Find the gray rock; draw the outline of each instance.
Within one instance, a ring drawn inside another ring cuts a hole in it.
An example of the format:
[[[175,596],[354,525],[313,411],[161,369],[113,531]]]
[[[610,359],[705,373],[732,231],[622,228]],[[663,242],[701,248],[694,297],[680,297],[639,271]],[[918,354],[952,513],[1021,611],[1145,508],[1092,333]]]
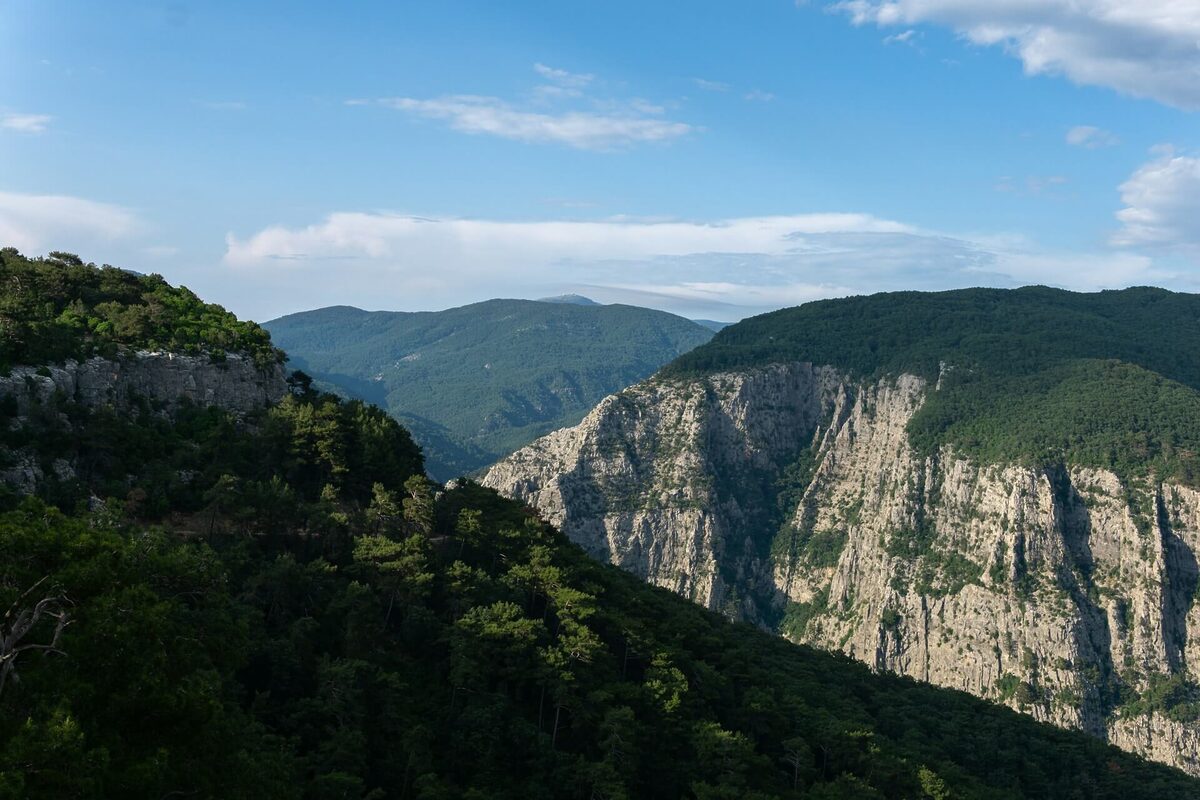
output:
[[[1071,465],[1058,471],[1013,464],[979,464],[946,449],[927,457],[915,453],[905,427],[933,387],[912,375],[863,385],[829,368],[796,363],[684,381],[652,379],[602,401],[580,425],[548,435],[490,468],[482,483],[535,507],[590,553],[732,617],[772,626],[785,609],[783,630],[799,641],[848,654],[871,665],[1008,704],[1041,720],[1087,731],[1118,746],[1200,775],[1200,727],[1153,713],[1132,716],[1112,707],[1113,687],[1143,690],[1157,677],[1200,678],[1200,603],[1193,602],[1200,576],[1195,553],[1200,546],[1200,492],[1170,483],[1124,486],[1113,473]],[[763,494],[753,487],[770,482],[811,446],[813,468],[782,533],[764,529]],[[816,540],[832,543],[819,559],[806,548]]]
[[[64,365],[44,367],[20,366],[13,368],[8,376],[0,377],[0,397],[11,396],[17,400],[18,414],[27,415],[32,404],[48,402],[58,391],[66,398],[93,408],[107,405],[124,410],[139,397],[170,411],[186,400],[202,406],[217,406],[235,413],[248,413],[279,401],[287,391],[283,368],[277,364],[263,370],[247,357],[231,354],[218,362],[203,356],[190,356],[164,352],[135,352],[112,360],[95,357],[82,362],[68,361]]]

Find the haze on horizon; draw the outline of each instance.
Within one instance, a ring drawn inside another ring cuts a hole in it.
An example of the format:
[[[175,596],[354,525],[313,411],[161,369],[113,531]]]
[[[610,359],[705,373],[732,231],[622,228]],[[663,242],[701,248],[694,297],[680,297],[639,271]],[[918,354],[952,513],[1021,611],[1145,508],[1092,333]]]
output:
[[[1046,284],[1085,291],[1148,284],[1192,292],[1200,288],[1200,7],[1166,0],[1057,0],[1018,4],[971,0],[868,0],[732,3],[578,5],[526,2],[363,3],[351,14],[331,4],[12,1],[0,11],[0,242],[33,256],[57,249],[142,272],[157,272],[246,317],[262,320],[330,304],[394,310],[434,310],[497,297],[538,297],[571,293],[727,321],[816,298],[890,290]]]

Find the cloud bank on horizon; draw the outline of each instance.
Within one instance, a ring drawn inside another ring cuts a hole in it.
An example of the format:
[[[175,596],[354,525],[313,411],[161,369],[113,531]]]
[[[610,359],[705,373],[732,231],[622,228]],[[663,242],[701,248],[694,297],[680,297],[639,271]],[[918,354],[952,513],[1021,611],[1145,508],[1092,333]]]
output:
[[[1056,251],[1017,235],[944,233],[861,213],[816,213],[699,221],[628,218],[520,221],[432,217],[374,211],[336,212],[303,227],[273,225],[245,236],[227,234],[222,262],[232,276],[260,286],[304,287],[302,305],[342,304],[401,310],[431,309],[496,297],[581,292],[601,301],[647,305],[691,316],[733,320],[781,307],[829,297],[906,289],[936,290],[981,285],[1004,287],[1041,283],[1084,291],[1148,284],[1188,291],[1200,291],[1200,158],[1161,148],[1119,187],[1123,202],[1108,243],[1089,252]],[[115,241],[134,242],[146,256],[173,255],[174,249],[149,242],[148,225],[129,209],[74,197],[0,193],[0,239],[30,253],[51,248],[89,252]],[[262,319],[300,308],[267,305]]]
[[[1015,236],[955,236],[865,214],[833,213],[717,220],[710,222],[629,219],[519,222],[473,219],[443,219],[377,212],[341,212],[299,229],[274,225],[245,238],[229,235],[224,262],[236,270],[336,286],[350,304],[412,310],[410,292],[450,304],[470,286],[475,298],[579,291],[601,301],[648,305],[691,316],[716,316],[730,320],[820,298],[898,289],[934,290],[982,285],[1006,287],[1039,282],[1084,291],[1151,283],[1190,291],[1200,288],[1200,280],[1187,268],[1171,268],[1130,245],[1200,246],[1200,226],[1186,214],[1200,188],[1200,174],[1180,175],[1200,161],[1172,156],[1170,163],[1153,162],[1142,169],[1123,187],[1128,206],[1119,214],[1125,225],[1111,247],[1087,253],[1056,252]]]

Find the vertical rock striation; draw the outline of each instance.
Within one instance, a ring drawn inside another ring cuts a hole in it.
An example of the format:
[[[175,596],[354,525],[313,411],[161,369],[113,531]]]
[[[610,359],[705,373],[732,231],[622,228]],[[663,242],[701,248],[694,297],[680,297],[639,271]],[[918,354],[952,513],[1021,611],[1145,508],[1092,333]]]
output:
[[[183,402],[220,407],[235,413],[248,413],[279,401],[287,391],[282,364],[263,368],[244,356],[229,353],[220,360],[165,352],[134,352],[112,359],[93,357],[82,362],[70,361],[60,366],[14,367],[9,375],[0,377],[0,397],[10,396],[16,400],[19,414],[26,414],[32,404],[46,403],[58,393],[67,400],[92,408],[108,405],[123,410],[140,398],[169,412]]]
[[[1200,775],[1200,726],[1193,716],[1200,651],[1197,551],[1200,546],[1200,493],[1183,486],[1153,481],[1124,482],[1110,472],[1066,464],[1052,468],[976,463],[946,448],[924,455],[911,448],[905,426],[934,387],[911,375],[869,383],[853,382],[833,368],[794,363],[682,381],[651,380],[604,400],[579,426],[550,434],[492,467],[483,482],[536,508],[591,553],[729,616],[776,628],[790,638],[851,655],[872,665],[995,700],[1062,726],[1082,729],[1127,749]]]

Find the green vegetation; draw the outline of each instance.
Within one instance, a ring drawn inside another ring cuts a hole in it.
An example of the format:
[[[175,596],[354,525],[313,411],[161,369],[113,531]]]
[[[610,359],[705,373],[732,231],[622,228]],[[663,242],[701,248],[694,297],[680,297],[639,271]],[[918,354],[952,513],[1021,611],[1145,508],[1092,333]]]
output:
[[[0,457],[32,456],[50,475],[35,498],[0,492],[0,685],[0,798],[295,798],[299,799],[638,798],[1149,798],[1194,796],[1199,782],[1175,770],[1142,761],[1080,733],[1059,730],[968,696],[873,671],[843,656],[821,653],[721,618],[587,555],[526,510],[469,481],[441,489],[422,475],[422,456],[404,429],[378,409],[315,392],[300,375],[282,404],[239,419],[213,408],[185,408],[171,421],[144,406],[123,414],[82,408],[59,396],[19,418],[10,402],[2,407]]]
[[[786,607],[783,618],[779,626],[780,634],[795,641],[801,641],[810,621],[828,609],[828,587],[825,587],[810,600],[802,603],[789,602]]]
[[[668,313],[621,305],[606,306],[517,300],[495,300],[443,311],[415,313],[371,312],[340,306],[295,314],[265,324],[275,341],[289,352],[295,365],[313,375],[321,388],[378,404],[410,428],[425,450],[431,474],[443,480],[480,469],[553,429],[577,423],[600,399],[645,378],[673,358],[709,340],[713,331]]]
[[[1177,722],[1193,724],[1200,720],[1200,686],[1184,674],[1165,675],[1160,673],[1151,673],[1148,678],[1148,684],[1142,692],[1132,693],[1119,708],[1119,712],[1122,716],[1131,717],[1158,713],[1167,718]]]
[[[1006,673],[995,680],[995,687],[999,693],[999,701],[1006,702],[1014,697],[1021,684],[1020,678],[1012,673]]]
[[[46,258],[26,259],[11,247],[0,249],[0,373],[17,364],[45,364],[100,355],[111,356],[123,348],[172,351],[193,354],[206,353],[218,359],[228,351],[248,355],[264,366],[282,361],[283,354],[271,345],[269,334],[255,323],[241,321],[219,306],[205,303],[187,289],[169,286],[159,275],[146,276],[110,267],[98,269],[69,253],[52,253]]]
[[[1012,290],[973,289],[939,293],[895,293],[817,302],[756,317],[721,331],[710,343],[682,356],[664,370],[666,376],[681,376],[795,360],[834,365],[862,378],[914,374],[941,383],[909,424],[913,445],[925,452],[945,443],[982,460],[1053,464],[1065,461],[1109,469],[1128,477],[1153,473],[1198,485],[1200,476],[1200,297],[1147,288],[1080,294],[1040,287]]]

